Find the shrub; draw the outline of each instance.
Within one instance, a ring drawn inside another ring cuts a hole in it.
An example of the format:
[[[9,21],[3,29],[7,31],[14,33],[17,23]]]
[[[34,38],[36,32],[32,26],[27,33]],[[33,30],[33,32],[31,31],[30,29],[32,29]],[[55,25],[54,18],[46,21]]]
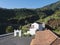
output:
[[[6,29],[6,33],[14,32],[13,31],[13,27],[12,26],[8,26]]]

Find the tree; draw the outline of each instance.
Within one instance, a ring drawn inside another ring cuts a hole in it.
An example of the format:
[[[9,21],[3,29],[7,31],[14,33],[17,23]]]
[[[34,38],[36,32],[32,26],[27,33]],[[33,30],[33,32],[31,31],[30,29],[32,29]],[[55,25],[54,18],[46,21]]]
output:
[[[12,26],[8,26],[6,29],[6,33],[14,32],[13,31],[13,27]]]

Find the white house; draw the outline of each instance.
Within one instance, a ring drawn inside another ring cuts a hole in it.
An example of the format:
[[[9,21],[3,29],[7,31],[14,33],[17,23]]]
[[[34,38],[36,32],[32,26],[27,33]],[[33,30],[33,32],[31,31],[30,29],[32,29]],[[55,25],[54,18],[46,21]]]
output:
[[[45,23],[42,23],[36,22],[32,24],[31,25],[29,31],[27,31],[27,34],[35,35],[35,33],[37,30],[42,31],[45,27]]]

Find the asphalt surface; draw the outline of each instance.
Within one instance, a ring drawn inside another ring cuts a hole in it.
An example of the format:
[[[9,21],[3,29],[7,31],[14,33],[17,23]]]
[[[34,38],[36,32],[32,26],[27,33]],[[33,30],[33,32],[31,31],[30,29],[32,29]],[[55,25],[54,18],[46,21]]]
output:
[[[12,35],[4,37],[2,37],[0,39],[0,45],[30,45],[30,43],[32,39],[32,37],[15,37]]]

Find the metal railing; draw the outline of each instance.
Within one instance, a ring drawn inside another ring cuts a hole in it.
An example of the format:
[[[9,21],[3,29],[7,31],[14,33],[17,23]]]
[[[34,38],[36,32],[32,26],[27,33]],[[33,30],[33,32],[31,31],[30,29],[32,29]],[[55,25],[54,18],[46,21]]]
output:
[[[0,35],[0,38],[12,35],[15,33],[11,32],[13,33],[4,34]]]

